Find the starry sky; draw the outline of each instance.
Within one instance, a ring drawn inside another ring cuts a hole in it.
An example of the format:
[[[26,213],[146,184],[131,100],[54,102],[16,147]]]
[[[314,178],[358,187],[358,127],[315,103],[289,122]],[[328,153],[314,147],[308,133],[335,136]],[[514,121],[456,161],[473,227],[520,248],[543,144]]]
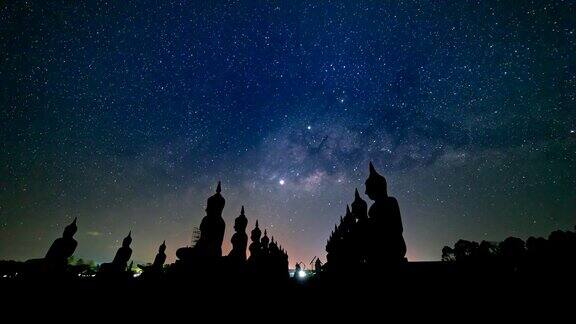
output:
[[[111,260],[123,237],[132,229],[134,261],[151,262],[159,244],[166,239],[168,260],[173,262],[176,248],[190,244],[193,228],[199,225],[207,200],[221,179],[226,203],[223,216],[227,223],[224,251],[229,252],[233,221],[244,204],[251,231],[256,220],[288,250],[291,264],[318,256],[325,260],[325,243],[333,227],[353,199],[356,186],[363,193],[370,160],[388,180],[390,194],[399,199],[410,260],[439,260],[442,247],[461,238],[476,240],[500,240],[508,236],[546,235],[552,230],[573,228],[576,220],[576,4],[571,1],[400,1],[341,1],[52,1],[2,1],[0,14],[0,259],[23,260],[42,256],[72,218],[79,217],[76,256],[101,262]]]

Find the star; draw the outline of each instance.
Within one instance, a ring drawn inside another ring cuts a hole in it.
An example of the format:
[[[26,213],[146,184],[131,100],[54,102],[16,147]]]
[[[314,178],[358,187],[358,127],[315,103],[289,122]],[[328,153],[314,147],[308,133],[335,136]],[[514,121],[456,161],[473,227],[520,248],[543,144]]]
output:
[[[284,179],[280,179],[279,182],[279,183],[281,186],[285,185],[285,180]]]

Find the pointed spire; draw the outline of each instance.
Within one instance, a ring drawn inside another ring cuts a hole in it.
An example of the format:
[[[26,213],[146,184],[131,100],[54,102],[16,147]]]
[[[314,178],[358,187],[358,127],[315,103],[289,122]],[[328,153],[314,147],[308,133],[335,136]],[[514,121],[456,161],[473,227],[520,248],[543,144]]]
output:
[[[73,221],[74,222],[72,222],[64,228],[64,231],[63,236],[72,236],[76,233],[77,229],[77,223],[76,225],[77,219],[77,217],[75,217]]]
[[[373,165],[371,161],[369,163],[369,169],[370,175],[378,175],[378,174]]]
[[[385,182],[385,177],[378,173],[374,167],[374,166],[371,161],[369,164],[369,178],[373,178],[377,179],[380,178],[384,180]]]
[[[355,188],[355,199],[357,200],[362,198],[360,196],[357,188]]]
[[[241,215],[245,215],[245,212],[244,207],[242,204],[241,211]]]
[[[350,208],[348,204],[346,206],[346,214],[347,216],[351,214]]]
[[[378,196],[383,196],[383,197],[387,196],[387,182],[384,176],[378,173],[374,167],[371,161],[369,167],[370,172],[368,177],[365,182],[366,186],[366,192],[371,199],[372,199],[371,195],[375,197]]]
[[[259,227],[258,220],[256,220],[255,228],[258,228]]]
[[[217,188],[216,187],[216,192],[219,193],[221,192],[221,181],[218,181]]]
[[[130,231],[127,236],[123,239],[122,245],[125,246],[129,246],[131,244],[132,240],[131,235],[131,231]]]

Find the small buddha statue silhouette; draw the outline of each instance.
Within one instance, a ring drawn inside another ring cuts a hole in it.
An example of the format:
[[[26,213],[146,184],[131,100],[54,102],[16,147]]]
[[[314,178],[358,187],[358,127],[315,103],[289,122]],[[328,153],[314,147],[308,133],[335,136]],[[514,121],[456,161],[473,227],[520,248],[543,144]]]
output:
[[[397,200],[393,197],[388,196],[386,179],[376,171],[371,161],[369,167],[369,176],[365,183],[366,189],[366,193],[370,199],[374,201],[368,212],[371,234],[368,261],[372,265],[397,263],[405,261],[406,245],[403,236],[403,225]]]
[[[278,255],[279,249],[277,243],[274,239],[274,237],[273,235],[270,239],[270,242],[268,246],[269,247],[269,251],[270,255],[274,256]]]
[[[117,265],[118,269],[122,271],[126,270],[128,261],[129,261],[132,254],[132,250],[130,247],[130,245],[132,241],[131,235],[131,231],[130,231],[127,237],[124,238],[123,241],[122,245],[118,250],[112,262],[113,264]]]
[[[225,205],[225,200],[221,194],[221,182],[218,182],[216,193],[207,199],[206,215],[202,220],[200,226],[200,237],[195,247],[199,256],[208,257],[222,257],[222,246],[225,229],[225,223],[222,217],[222,212]]]
[[[345,215],[343,219],[344,222],[346,227],[347,227],[347,231],[349,231],[353,228],[352,227],[356,222],[356,220],[350,209],[350,207],[347,203],[346,208],[346,210]]]
[[[72,223],[65,227],[63,234],[61,238],[56,239],[50,247],[44,259],[47,262],[53,264],[57,266],[64,266],[67,264],[68,260],[73,254],[77,246],[77,241],[73,237],[77,231],[77,218],[75,218]]]
[[[251,241],[252,241],[249,247],[250,252],[250,256],[249,261],[254,261],[261,256],[261,246],[260,242],[261,234],[262,234],[260,229],[259,228],[258,220],[256,220],[255,227],[251,232]]]
[[[242,206],[240,214],[235,220],[234,228],[235,232],[231,238],[232,248],[228,256],[235,261],[239,261],[242,262],[246,261],[246,252],[248,237],[246,233],[246,229],[248,221],[245,215],[244,205]]]
[[[165,241],[163,241],[163,242],[159,247],[158,253],[157,254],[152,265],[152,268],[156,270],[161,270],[164,265],[166,258],[167,257],[165,253],[166,247]]]
[[[138,265],[138,268],[142,269],[142,278],[157,278],[162,272],[164,264],[166,260],[166,253],[165,255],[166,245],[164,240],[163,242],[159,247],[158,252],[155,257],[154,262],[150,265]]]
[[[320,259],[318,258],[316,258],[315,265],[314,264],[315,269],[315,273],[318,274],[322,271],[322,263]]]
[[[127,271],[128,262],[132,254],[132,250],[130,247],[132,240],[130,231],[128,235],[123,239],[122,246],[118,249],[114,258],[111,263],[105,263],[101,264],[99,272],[102,273],[123,273]]]
[[[368,219],[368,210],[367,203],[361,198],[357,189],[355,189],[355,198],[351,205],[351,211],[356,222],[352,236],[352,242],[354,253],[354,263],[357,265],[362,264],[366,264],[369,245],[369,239],[370,237]]]
[[[267,235],[267,232],[265,228],[264,235],[260,241],[262,255],[268,255],[269,253],[269,243],[270,241]]]
[[[357,188],[355,190],[355,198],[351,205],[351,211],[355,218],[357,222],[361,222],[366,220],[368,217],[368,209],[366,201],[365,201],[361,198]]]

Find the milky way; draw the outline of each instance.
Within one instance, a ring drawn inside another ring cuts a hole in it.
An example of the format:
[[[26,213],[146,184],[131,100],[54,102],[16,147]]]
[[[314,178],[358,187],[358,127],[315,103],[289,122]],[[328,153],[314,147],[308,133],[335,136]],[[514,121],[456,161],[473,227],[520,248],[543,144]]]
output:
[[[60,235],[65,224],[78,216],[77,256],[98,261],[110,261],[121,239],[132,229],[135,261],[150,262],[160,242],[167,240],[169,260],[173,260],[176,248],[190,244],[193,229],[204,215],[205,202],[221,179],[227,203],[223,215],[227,223],[224,251],[228,252],[234,218],[245,204],[250,230],[256,219],[289,251],[291,263],[325,257],[324,242],[358,187],[361,193],[371,160],[388,179],[390,193],[399,199],[410,260],[439,260],[442,246],[461,238],[496,241],[511,235],[523,238],[573,227],[576,222],[576,5],[570,1],[404,2],[400,4],[354,1],[335,2],[187,1],[7,1],[0,8],[0,258],[20,260],[42,256],[53,239]]]

